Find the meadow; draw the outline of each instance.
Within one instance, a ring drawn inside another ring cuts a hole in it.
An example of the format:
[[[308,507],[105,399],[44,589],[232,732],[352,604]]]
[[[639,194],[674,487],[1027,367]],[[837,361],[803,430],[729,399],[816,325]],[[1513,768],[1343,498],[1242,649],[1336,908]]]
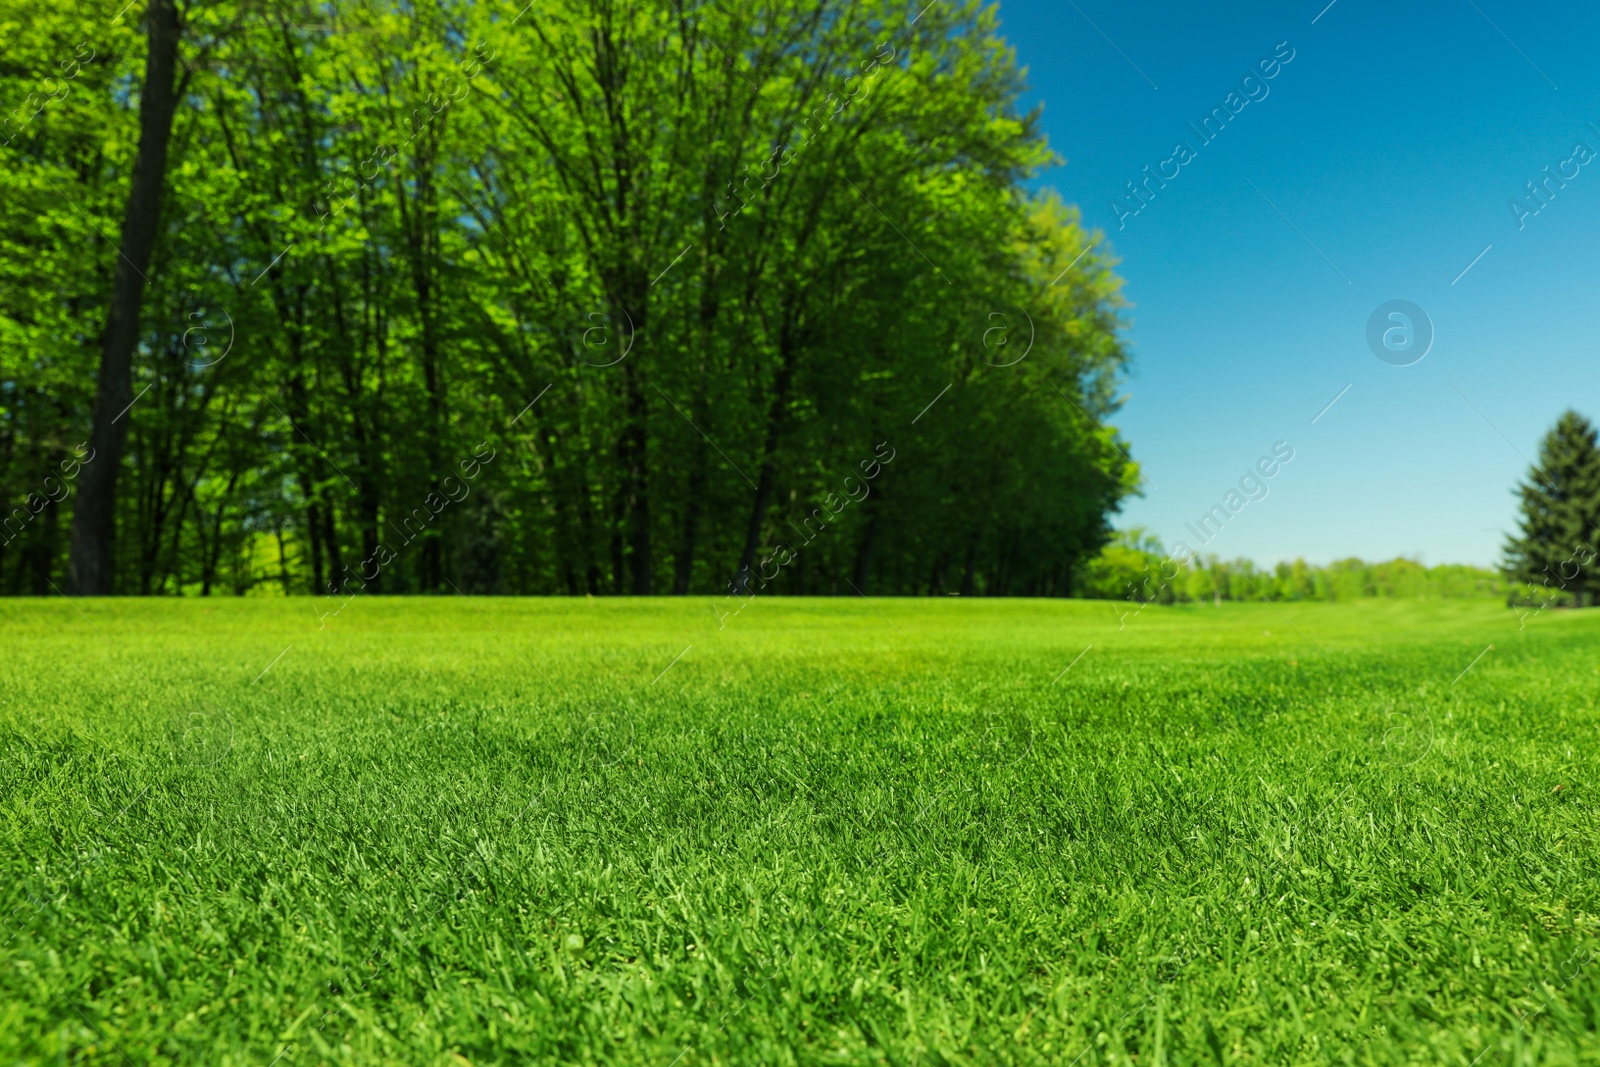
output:
[[[1596,809],[1600,612],[1546,611],[1525,619],[1493,601],[1185,605],[1125,615],[1128,605],[1074,600],[758,599],[722,627],[704,599],[359,598],[320,623],[311,599],[0,600],[0,1063],[467,1064],[1449,1064],[1600,1063],[1600,887]]]

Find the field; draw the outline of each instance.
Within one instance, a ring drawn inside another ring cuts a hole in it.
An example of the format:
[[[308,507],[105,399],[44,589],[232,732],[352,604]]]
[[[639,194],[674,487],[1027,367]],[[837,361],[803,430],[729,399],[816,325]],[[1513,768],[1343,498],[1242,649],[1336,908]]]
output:
[[[324,619],[308,600],[0,601],[0,905],[0,1062],[39,1063],[768,1064],[1600,1063],[1600,823],[1596,813],[1600,612],[1518,615],[1492,602],[1187,606],[1126,616],[1105,601],[764,600],[720,621],[704,600],[358,599]]]

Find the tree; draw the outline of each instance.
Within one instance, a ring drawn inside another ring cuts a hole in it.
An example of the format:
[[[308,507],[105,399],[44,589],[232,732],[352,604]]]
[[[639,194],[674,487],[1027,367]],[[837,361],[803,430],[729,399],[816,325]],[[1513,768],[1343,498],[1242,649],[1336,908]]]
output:
[[[1577,607],[1592,604],[1600,582],[1595,566],[1597,545],[1600,541],[1600,455],[1595,426],[1576,412],[1568,409],[1541,441],[1539,457],[1527,480],[1516,488],[1521,500],[1520,535],[1509,540],[1505,548],[1507,574],[1515,580],[1571,594]]]
[[[91,440],[94,458],[84,466],[72,524],[71,587],[77,595],[104,595],[112,592],[117,479],[129,424],[124,418],[134,399],[131,383],[132,357],[140,338],[140,319],[148,270],[156,241],[173,118],[184,86],[176,84],[181,23],[175,0],[150,0],[146,15],[147,53],[139,104],[140,136],[127,199],[111,297],[103,333]]]
[[[45,593],[69,571],[66,527],[77,525],[71,568],[79,591],[174,595],[261,592],[703,593],[736,587],[794,594],[873,592],[1061,595],[1109,535],[1107,515],[1138,484],[1137,469],[1111,427],[1123,363],[1115,257],[1072,208],[1028,188],[1050,157],[992,6],[975,0],[926,8],[881,0],[772,0],[759,6],[644,0],[448,3],[431,0],[150,0],[149,18],[107,21],[46,0],[0,0],[0,28],[19,40],[0,66],[0,527],[0,593]]]

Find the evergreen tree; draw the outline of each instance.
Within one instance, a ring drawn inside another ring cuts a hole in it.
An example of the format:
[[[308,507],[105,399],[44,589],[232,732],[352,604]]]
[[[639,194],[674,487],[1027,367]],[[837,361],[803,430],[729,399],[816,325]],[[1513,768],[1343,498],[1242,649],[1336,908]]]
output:
[[[1600,541],[1600,451],[1594,426],[1582,416],[1568,409],[1541,442],[1539,459],[1526,482],[1518,487],[1522,508],[1521,534],[1507,542],[1506,563],[1508,574],[1515,580],[1570,593],[1579,607],[1591,603],[1600,584],[1596,571],[1596,546]]]

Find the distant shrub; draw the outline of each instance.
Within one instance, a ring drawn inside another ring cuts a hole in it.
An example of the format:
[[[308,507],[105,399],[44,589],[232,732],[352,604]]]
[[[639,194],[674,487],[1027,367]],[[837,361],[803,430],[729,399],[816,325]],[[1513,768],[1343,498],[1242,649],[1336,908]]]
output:
[[[1158,538],[1138,527],[1117,532],[1101,552],[1083,565],[1074,592],[1079,596],[1098,599],[1129,599],[1147,603],[1168,603],[1271,600],[1344,601],[1366,598],[1421,599],[1503,598],[1515,605],[1561,606],[1571,601],[1570,595],[1510,581],[1494,570],[1459,564],[1443,564],[1431,567],[1404,557],[1376,563],[1348,557],[1319,567],[1300,559],[1264,568],[1247,559],[1223,560],[1214,556],[1197,556],[1184,561],[1167,554]]]

